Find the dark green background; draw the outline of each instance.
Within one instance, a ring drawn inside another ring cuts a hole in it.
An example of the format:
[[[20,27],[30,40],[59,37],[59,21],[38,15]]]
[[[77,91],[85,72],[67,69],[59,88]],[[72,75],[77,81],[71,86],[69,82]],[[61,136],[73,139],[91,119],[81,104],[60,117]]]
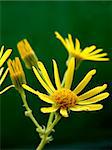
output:
[[[1,6],[1,44],[3,44],[8,48],[12,48],[13,50],[11,57],[19,56],[16,46],[17,42],[25,37],[29,40],[39,59],[43,61],[45,64],[52,80],[53,80],[52,65],[52,58],[57,60],[61,75],[61,79],[63,73],[66,68],[65,63],[67,57],[67,53],[65,49],[55,37],[54,31],[59,31],[65,38],[67,35],[67,33],[72,33],[74,40],[77,36],[81,42],[81,48],[95,44],[99,48],[103,48],[104,52],[108,52],[110,58],[112,58],[112,2],[98,1],[91,2],[89,1],[82,2],[80,1],[63,2],[59,1],[51,2],[41,2],[37,1],[31,2],[26,1],[24,2],[18,2],[0,2]],[[56,131],[54,135],[54,140],[48,148],[51,147],[51,149],[58,146],[62,148],[65,144],[69,145],[67,148],[65,145],[65,149],[76,149],[74,148],[83,149],[100,149],[101,147],[110,150],[112,137],[112,97],[110,96],[109,98],[101,102],[104,106],[103,110],[96,112],[87,112],[77,113],[71,112],[70,117],[67,119],[63,118],[56,128]],[[32,149],[36,147],[40,140],[36,132],[34,126],[30,120],[24,116],[24,109],[22,106],[21,98],[20,97],[15,89],[12,89],[5,93],[1,97],[1,143],[2,149],[11,148],[26,148],[31,147]],[[90,69],[97,68],[97,73],[86,89],[87,90],[94,87],[94,86],[101,85],[104,83],[108,83],[108,90],[111,95],[112,87],[112,62],[95,62],[85,61],[80,67],[76,74],[74,81],[73,86],[76,86],[79,82]],[[33,110],[35,115],[42,125],[47,119],[48,115],[43,115],[40,111],[40,107],[46,103],[40,101],[36,96],[31,94],[27,92],[28,102]],[[38,82],[35,77],[31,70],[27,70],[22,62],[25,72],[27,75],[27,81],[29,85],[41,91],[45,92],[44,90]],[[11,83],[9,76],[8,76],[4,83],[2,88]]]

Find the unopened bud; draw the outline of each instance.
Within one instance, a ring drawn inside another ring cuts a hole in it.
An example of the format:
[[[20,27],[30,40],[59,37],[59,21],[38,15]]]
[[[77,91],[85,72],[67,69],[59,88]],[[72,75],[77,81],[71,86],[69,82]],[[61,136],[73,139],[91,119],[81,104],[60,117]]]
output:
[[[24,39],[20,41],[17,45],[18,50],[20,54],[20,55],[24,62],[26,67],[29,69],[33,68],[31,67],[33,66],[37,67],[38,58],[37,57],[34,51],[28,42],[27,39]]]
[[[22,88],[22,84],[26,84],[26,80],[24,72],[20,61],[18,57],[16,57],[15,60],[13,60],[9,59],[7,64],[8,64],[9,71],[10,73],[10,77],[12,81],[13,84],[17,90],[21,90]]]

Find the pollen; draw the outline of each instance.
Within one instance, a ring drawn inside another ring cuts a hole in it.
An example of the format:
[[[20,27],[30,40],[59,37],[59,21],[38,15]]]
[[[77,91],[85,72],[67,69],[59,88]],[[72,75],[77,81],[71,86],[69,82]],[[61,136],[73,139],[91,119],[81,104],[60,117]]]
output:
[[[76,102],[78,98],[77,95],[70,90],[68,89],[63,88],[60,90],[56,90],[51,96],[51,98],[55,101],[57,105],[59,105],[60,108],[64,108],[65,109],[75,106]]]

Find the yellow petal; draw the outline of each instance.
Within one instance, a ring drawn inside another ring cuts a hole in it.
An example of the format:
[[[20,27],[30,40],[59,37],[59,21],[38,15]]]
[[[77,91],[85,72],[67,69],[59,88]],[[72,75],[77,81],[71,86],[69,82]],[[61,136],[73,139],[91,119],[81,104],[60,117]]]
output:
[[[68,65],[68,66],[65,77],[65,88],[66,88],[70,89],[71,87],[72,82],[74,73],[75,63],[75,59],[76,58],[72,57],[69,62]]]
[[[67,50],[68,50],[67,44],[66,43],[63,37],[57,32],[55,32],[56,38],[60,40],[63,45],[64,45]]]
[[[60,114],[64,117],[68,117],[68,113],[66,109],[61,108],[60,110]]]
[[[58,70],[57,64],[55,60],[53,60],[54,72],[55,83],[58,90],[59,89],[61,88],[61,84]]]
[[[5,67],[3,67],[1,68],[0,69],[0,78],[3,72],[4,68]]]
[[[21,82],[26,83],[26,79],[25,74],[23,70],[22,65],[20,62],[19,58],[17,56],[15,59],[16,65],[18,68],[18,72],[20,72],[22,79],[23,80],[25,80]]]
[[[38,93],[39,98],[44,101],[51,104],[54,104],[54,101],[49,98],[51,97],[47,95],[42,93]]]
[[[101,53],[103,54],[97,54],[90,57],[96,58],[98,58],[102,57],[107,56],[107,53]]]
[[[34,66],[32,67],[35,74],[37,78],[41,84],[46,90],[49,94],[52,94],[54,92],[52,91],[51,90],[47,84],[45,82],[39,74],[36,68]]]
[[[0,53],[0,60],[3,54],[4,48],[4,44],[1,48]]]
[[[0,68],[2,66],[9,56],[11,54],[12,50],[13,49],[10,49],[6,50],[6,51],[0,59]]]
[[[108,97],[109,95],[109,93],[107,92],[100,94],[89,99],[83,101],[79,101],[78,104],[83,105],[85,105],[95,103],[100,101]]]
[[[2,84],[6,77],[8,73],[8,70],[10,69],[7,68],[0,80],[0,86]]]
[[[74,46],[73,40],[71,34],[68,34],[68,37],[71,49],[74,51],[75,47],[74,49]]]
[[[94,74],[96,73],[96,70],[94,69],[90,71],[89,71],[84,78],[73,91],[75,94],[79,94],[85,87],[89,82]]]
[[[71,107],[70,110],[75,111],[94,111],[99,110],[103,108],[103,105],[99,104],[91,104],[93,105],[88,105],[84,106],[76,105],[75,107]]]
[[[7,87],[1,91],[0,90],[0,94],[2,94],[8,90],[13,87],[16,87],[13,85],[11,85]]]
[[[42,62],[39,61],[38,64],[39,69],[41,70],[42,76],[43,77],[45,81],[51,89],[53,91],[55,91],[55,89],[51,82],[51,81],[47,72]]]
[[[59,107],[55,106],[51,106],[53,107],[49,107],[41,108],[41,112],[46,113],[56,112],[57,111]]]
[[[95,45],[91,45],[93,46],[87,47],[82,51],[82,54],[88,54],[94,50],[95,48],[96,50],[96,46]]]
[[[80,43],[78,39],[76,37],[75,47],[75,51],[80,52]]]
[[[98,61],[109,61],[111,59],[107,58],[96,58],[91,56],[89,57],[84,58],[87,60]]]
[[[65,39],[66,44],[66,48],[69,54],[70,53],[74,53],[74,48],[73,50],[71,43],[70,45],[70,41],[66,38]]]
[[[15,60],[12,60],[12,65],[14,73],[14,75],[16,71],[18,73],[16,68],[18,67],[14,64],[16,64]]]
[[[98,49],[96,50],[95,50],[88,55],[90,56],[95,55],[103,51],[103,49]]]
[[[27,40],[28,39],[25,39],[23,40],[26,51],[30,52],[31,50],[33,52],[32,48]]]
[[[99,86],[94,88],[83,94],[78,97],[80,102],[81,99],[82,100],[89,98],[103,91],[107,88],[107,84],[102,85],[104,86]]]
[[[7,63],[9,70],[11,79],[13,77],[15,73],[14,72],[11,59],[9,59]]]
[[[28,52],[28,48],[24,46],[26,45],[25,44],[24,39],[22,40],[17,43],[17,47],[21,57],[23,59],[27,56]]]
[[[22,87],[28,91],[36,95],[40,94],[39,93],[39,91],[36,91],[29,86],[25,84],[22,84]]]

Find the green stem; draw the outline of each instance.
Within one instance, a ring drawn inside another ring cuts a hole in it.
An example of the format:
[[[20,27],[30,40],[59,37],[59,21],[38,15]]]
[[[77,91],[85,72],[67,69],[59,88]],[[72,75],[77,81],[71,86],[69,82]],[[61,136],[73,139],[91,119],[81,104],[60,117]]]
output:
[[[61,85],[61,87],[64,87],[65,83],[66,72],[65,71],[64,75]]]
[[[51,125],[47,126],[47,128],[45,132],[39,145],[36,149],[37,150],[42,150],[44,148],[45,144],[47,144],[49,142],[48,139],[50,137],[48,137],[52,131],[52,130],[57,123],[58,123],[61,118],[62,117],[58,114],[55,119],[53,123]]]
[[[34,117],[32,113],[32,111],[29,107],[27,102],[26,97],[24,90],[21,90],[20,93],[24,106],[26,109],[25,115],[29,117],[38,129],[40,129],[41,132],[42,129],[41,127]]]
[[[47,125],[47,127],[48,129],[49,125],[51,125],[53,120],[54,114],[54,112],[50,113]]]
[[[82,61],[83,60],[76,59],[76,70],[79,68]]]
[[[37,150],[42,150],[44,147],[46,143],[46,141],[47,135],[45,135],[43,139],[41,141],[39,145],[36,149]]]
[[[53,123],[48,127],[46,132],[49,134],[53,131],[52,130],[57,123],[58,123],[61,118],[62,117],[58,114],[57,114]]]

